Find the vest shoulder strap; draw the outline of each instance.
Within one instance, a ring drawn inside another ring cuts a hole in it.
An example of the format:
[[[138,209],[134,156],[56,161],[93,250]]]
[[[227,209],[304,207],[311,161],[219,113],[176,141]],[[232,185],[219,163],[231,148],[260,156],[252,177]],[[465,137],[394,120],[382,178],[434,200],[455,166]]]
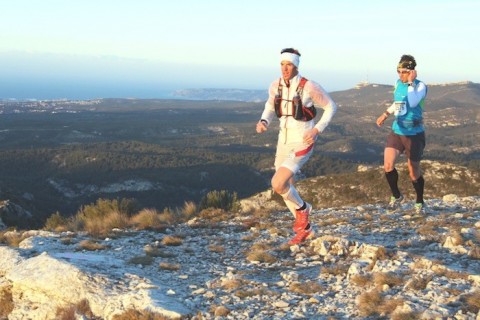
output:
[[[299,84],[297,88],[297,90],[296,90],[298,95],[301,96],[303,92],[303,89],[305,85],[308,80],[308,79],[304,77],[303,76],[300,80]]]

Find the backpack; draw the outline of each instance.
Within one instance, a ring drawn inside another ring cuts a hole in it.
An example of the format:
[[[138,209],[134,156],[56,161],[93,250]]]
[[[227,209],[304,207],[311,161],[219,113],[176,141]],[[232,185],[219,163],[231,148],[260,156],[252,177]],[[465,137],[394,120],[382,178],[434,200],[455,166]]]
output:
[[[315,106],[307,107],[303,106],[302,99],[303,89],[308,79],[302,77],[298,86],[296,90],[297,95],[292,98],[293,110],[293,115],[284,115],[287,116],[293,116],[295,120],[305,121],[309,121],[315,118],[316,114],[316,110]],[[281,108],[283,86],[280,77],[279,83],[278,90],[277,94],[274,99],[274,104],[275,112],[278,118],[279,117],[283,116]]]

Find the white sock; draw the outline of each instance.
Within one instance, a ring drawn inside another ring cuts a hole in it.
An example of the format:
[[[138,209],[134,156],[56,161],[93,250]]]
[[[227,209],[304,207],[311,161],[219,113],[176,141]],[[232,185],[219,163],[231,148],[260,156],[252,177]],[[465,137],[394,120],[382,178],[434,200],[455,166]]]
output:
[[[287,207],[292,214],[293,214],[294,218],[296,218],[296,211],[297,205],[291,201],[287,199],[283,198],[285,199],[283,199]]]
[[[285,201],[286,203],[287,201],[287,200],[291,202],[295,205],[295,209],[297,209],[303,206],[304,201],[302,200],[297,191],[293,185],[290,185],[289,189],[286,193],[280,194]],[[288,208],[288,203],[287,206]]]

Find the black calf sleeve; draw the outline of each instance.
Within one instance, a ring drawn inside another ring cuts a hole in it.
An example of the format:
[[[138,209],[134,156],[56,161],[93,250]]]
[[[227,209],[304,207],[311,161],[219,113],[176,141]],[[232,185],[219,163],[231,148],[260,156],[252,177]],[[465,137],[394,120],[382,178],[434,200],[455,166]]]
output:
[[[401,195],[401,194],[398,187],[398,173],[395,167],[393,170],[389,172],[385,172],[385,174],[386,178],[391,190],[392,194],[395,198],[399,198]]]
[[[416,181],[412,181],[413,186],[416,192],[416,203],[422,203],[424,202],[423,198],[424,188],[424,180],[423,176],[420,176]]]

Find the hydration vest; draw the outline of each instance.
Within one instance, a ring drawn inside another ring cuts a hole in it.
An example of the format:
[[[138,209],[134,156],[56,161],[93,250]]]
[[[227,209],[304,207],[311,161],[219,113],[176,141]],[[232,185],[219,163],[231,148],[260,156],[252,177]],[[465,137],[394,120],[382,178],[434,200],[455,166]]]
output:
[[[280,78],[278,87],[278,91],[274,99],[274,107],[277,117],[288,116],[293,116],[295,120],[305,121],[309,121],[315,118],[316,114],[316,109],[313,105],[310,107],[304,107],[302,101],[303,88],[308,79],[302,77],[296,90],[296,96],[293,97],[291,101],[293,106],[293,114],[283,114],[281,106],[283,86]]]
[[[395,113],[395,119],[392,125],[392,129],[396,134],[403,135],[414,135],[424,131],[423,118],[423,114],[425,101],[425,97],[420,101],[418,106],[414,108],[410,107],[408,100],[408,84],[404,83],[397,79],[394,90],[394,101],[403,102],[404,106],[403,112]],[[420,82],[419,80],[415,79],[414,83],[415,88]]]

